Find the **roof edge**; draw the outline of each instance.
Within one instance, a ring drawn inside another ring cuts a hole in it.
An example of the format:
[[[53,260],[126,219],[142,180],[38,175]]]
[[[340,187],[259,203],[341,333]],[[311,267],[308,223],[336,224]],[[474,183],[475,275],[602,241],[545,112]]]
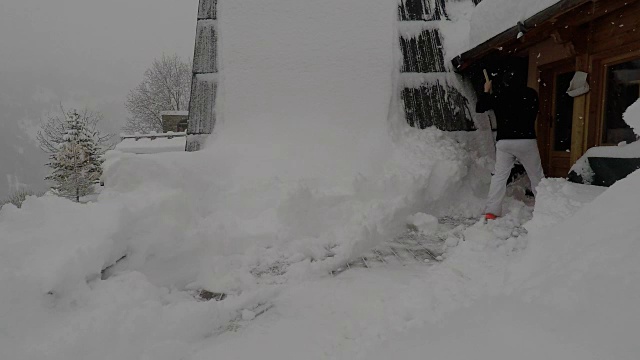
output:
[[[517,24],[469,50],[453,58],[451,61],[456,72],[462,72],[476,61],[498,48],[516,41],[518,34],[522,28],[529,29],[553,19],[555,17],[587,3],[598,1],[596,0],[562,0],[557,3],[535,14],[524,21]]]

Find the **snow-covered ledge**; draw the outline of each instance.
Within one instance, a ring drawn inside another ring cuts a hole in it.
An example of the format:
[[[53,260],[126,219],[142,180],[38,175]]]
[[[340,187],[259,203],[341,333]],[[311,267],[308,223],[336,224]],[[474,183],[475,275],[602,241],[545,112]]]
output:
[[[574,165],[571,169],[569,175],[569,180],[576,182],[604,186],[609,186],[640,168],[640,141],[636,141],[629,144],[623,142],[616,146],[606,146],[594,147],[588,150]],[[640,130],[640,99],[630,106],[623,115],[623,118],[637,135]]]

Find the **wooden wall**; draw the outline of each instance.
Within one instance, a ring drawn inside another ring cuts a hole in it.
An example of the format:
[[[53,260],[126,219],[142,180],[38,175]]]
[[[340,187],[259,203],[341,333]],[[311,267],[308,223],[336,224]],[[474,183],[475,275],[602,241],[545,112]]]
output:
[[[524,39],[525,43],[518,44],[520,55],[529,56],[528,85],[539,91],[541,73],[545,68],[566,62],[574,62],[574,69],[589,73],[588,81],[592,90],[585,95],[574,98],[574,114],[572,134],[571,161],[572,165],[590,147],[601,145],[602,116],[605,93],[605,65],[613,61],[626,61],[633,57],[640,58],[640,1],[632,0],[601,0],[588,4],[556,18],[553,24],[546,24],[544,30],[536,29],[538,39]]]

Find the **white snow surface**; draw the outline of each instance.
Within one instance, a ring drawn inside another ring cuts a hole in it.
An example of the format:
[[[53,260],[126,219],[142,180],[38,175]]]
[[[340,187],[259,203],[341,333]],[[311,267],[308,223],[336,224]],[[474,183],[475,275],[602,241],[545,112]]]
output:
[[[516,25],[519,21],[523,21],[559,2],[561,0],[483,0],[476,8],[471,17],[471,21],[468,42],[465,50],[471,49],[477,46],[510,28]],[[536,24],[526,24],[532,26]]]
[[[502,269],[502,282],[497,292],[474,302],[471,306],[455,312],[438,322],[398,334],[367,351],[366,359],[387,359],[391,357],[416,358],[429,354],[435,358],[464,359],[471,357],[475,359],[533,359],[550,358],[573,359],[635,359],[640,348],[636,335],[640,327],[640,313],[636,305],[640,297],[640,284],[637,280],[640,270],[636,259],[640,246],[640,228],[635,218],[639,196],[635,190],[640,183],[640,173],[636,172],[599,195],[603,190],[595,187],[568,183],[564,180],[546,179],[541,184],[533,220],[526,226],[529,230],[528,247],[521,255],[514,254],[510,263]],[[447,262],[456,257],[461,245]]]

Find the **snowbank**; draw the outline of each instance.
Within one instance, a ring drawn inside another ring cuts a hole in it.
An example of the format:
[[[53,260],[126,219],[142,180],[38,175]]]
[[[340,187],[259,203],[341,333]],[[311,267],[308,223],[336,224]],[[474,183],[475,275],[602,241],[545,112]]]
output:
[[[607,189],[571,183],[558,179],[545,179],[540,186],[533,220],[527,225],[529,236],[527,249],[520,255],[515,255],[503,270],[502,284],[495,293],[481,298],[468,307],[454,312],[439,322],[393,336],[372,349],[362,358],[373,359],[385,359],[391,357],[417,358],[427,353],[435,358],[464,359],[471,357],[478,359],[514,358],[525,359],[557,358],[568,359],[635,359],[640,348],[636,335],[640,329],[640,311],[636,308],[640,297],[640,266],[636,258],[640,248],[640,226],[636,220],[640,195],[636,190],[640,183],[640,173],[635,173]]]
[[[476,8],[472,15],[470,28],[468,45],[466,50],[471,49],[479,45],[506,30],[517,25],[518,21],[523,21],[559,2],[561,0],[483,0]]]

